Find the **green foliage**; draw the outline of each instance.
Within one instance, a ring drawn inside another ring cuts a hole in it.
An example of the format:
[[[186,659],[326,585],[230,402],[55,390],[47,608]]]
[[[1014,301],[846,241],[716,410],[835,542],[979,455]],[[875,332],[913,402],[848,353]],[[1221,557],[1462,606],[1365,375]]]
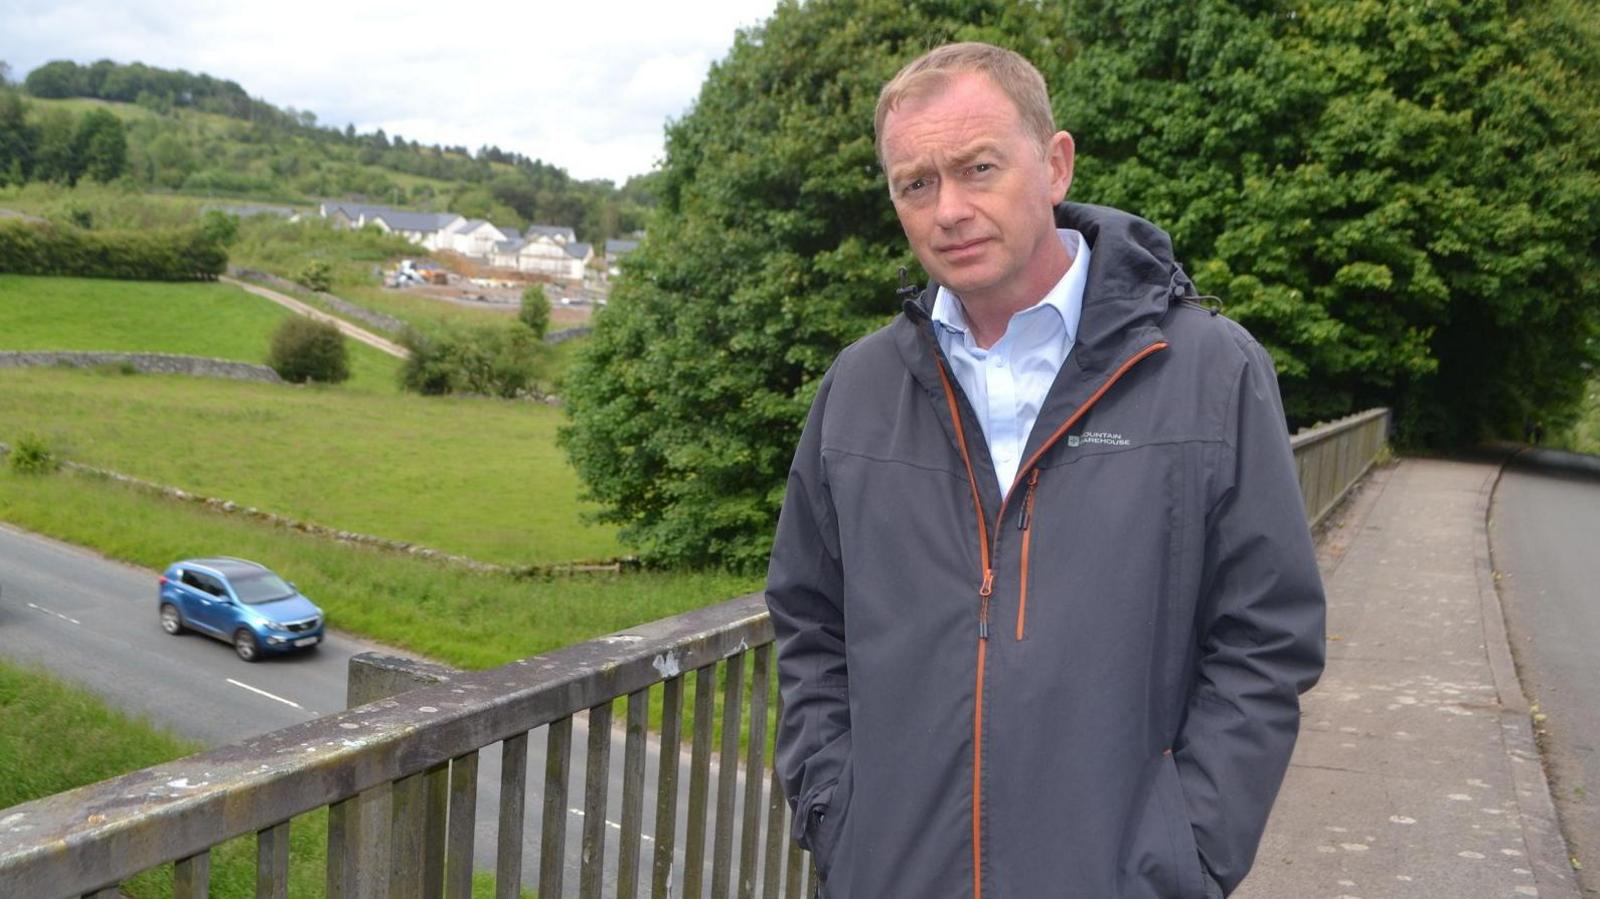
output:
[[[549,328],[551,307],[543,286],[539,284],[533,284],[524,289],[518,314],[518,320],[529,328],[535,337],[542,340],[547,333]]]
[[[155,229],[144,231],[91,231],[73,227],[0,219],[0,273],[61,275],[132,280],[159,280],[176,281],[214,278],[226,269],[227,249],[195,228]]]
[[[0,184],[32,179],[72,183],[87,172],[101,181],[112,168],[104,164],[89,173],[89,156],[111,156],[109,134],[103,153],[90,154],[88,144],[74,148],[76,121],[68,111],[92,103],[89,113],[117,116],[126,130],[126,166],[111,177],[125,173],[141,185],[214,196],[222,195],[302,202],[347,195],[373,202],[441,208],[507,223],[570,224],[584,240],[596,241],[640,229],[651,200],[648,177],[634,178],[620,188],[605,180],[577,181],[555,165],[486,145],[473,154],[464,147],[426,146],[378,131],[371,134],[318,125],[314,113],[278,108],[250,97],[238,84],[204,75],[102,61],[86,66],[56,60],[29,73],[24,86],[36,100],[32,124],[13,132],[29,138],[27,155],[9,154],[0,135]],[[6,121],[6,99],[0,95],[0,125]],[[19,159],[18,178],[8,174],[12,158]],[[34,144],[46,138],[43,159]]]
[[[691,112],[670,126],[658,189],[661,209],[608,303],[595,317],[595,331],[563,394],[572,420],[563,442],[601,512],[649,562],[665,565],[726,565],[749,571],[764,565],[785,478],[806,409],[826,368],[841,347],[887,321],[897,310],[897,267],[913,264],[875,159],[871,122],[879,88],[900,66],[933,45],[952,39],[989,40],[1053,67],[1064,53],[1055,36],[1073,33],[1056,5],[1012,2],[846,2],[781,3],[767,24],[738,36],[727,58],[714,66]]]
[[[1600,297],[1600,143],[1600,107],[1595,106],[1600,41],[1582,3],[1511,5],[1464,0],[1404,5],[1363,2],[1301,5],[1285,16],[1278,6],[1216,0],[1188,4],[1080,0],[1072,5],[1078,51],[1061,84],[1093,88],[1054,91],[1059,120],[1076,134],[1080,161],[1074,196],[1135,211],[1168,228],[1196,280],[1269,347],[1278,365],[1288,414],[1295,425],[1379,404],[1395,406],[1405,443],[1452,444],[1517,433],[1526,418],[1567,418],[1586,377],[1581,362],[1595,359]]]
[[[208,210],[202,214],[197,229],[203,237],[225,247],[234,243],[238,236],[239,222],[237,217],[218,210]]]
[[[36,434],[26,433],[18,437],[9,454],[8,463],[12,470],[24,474],[49,474],[59,469],[60,461],[47,442]]]
[[[81,175],[102,182],[109,182],[123,175],[127,168],[127,148],[125,132],[121,120],[106,110],[92,110],[80,120],[74,139],[75,162]]]
[[[470,394],[510,399],[529,395],[538,377],[543,351],[539,338],[520,323],[507,325],[445,326],[430,334],[408,328],[399,339],[410,353],[400,371],[400,380],[404,389],[425,395]]]
[[[334,323],[300,316],[294,316],[284,320],[273,335],[267,363],[285,380],[295,383],[313,382],[339,383],[348,379],[350,374],[349,357],[345,337]]]
[[[295,278],[298,283],[310,290],[317,292],[326,292],[330,290],[332,285],[332,271],[330,265],[324,260],[312,260],[301,267]]]

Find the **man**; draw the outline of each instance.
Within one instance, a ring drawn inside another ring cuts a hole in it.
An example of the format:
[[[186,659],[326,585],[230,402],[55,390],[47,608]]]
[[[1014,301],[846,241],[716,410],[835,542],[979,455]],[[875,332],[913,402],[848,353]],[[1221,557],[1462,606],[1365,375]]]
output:
[[[1063,202],[1073,174],[1073,138],[1055,130],[1042,76],[1020,56],[984,44],[942,46],[904,68],[882,91],[876,121],[880,156],[904,233],[933,282],[892,323],[842,352],[820,387],[793,464],[769,571],[767,596],[778,638],[783,711],[776,754],[802,845],[811,851],[830,897],[1197,899],[1228,894],[1247,873],[1298,732],[1298,695],[1315,683],[1323,663],[1324,602],[1270,359],[1243,329],[1200,304],[1159,228],[1117,210]]]

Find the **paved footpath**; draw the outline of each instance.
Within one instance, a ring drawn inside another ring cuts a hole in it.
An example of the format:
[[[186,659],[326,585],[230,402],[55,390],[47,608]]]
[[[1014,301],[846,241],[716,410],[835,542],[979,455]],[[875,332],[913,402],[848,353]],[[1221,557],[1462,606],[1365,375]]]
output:
[[[1513,666],[1489,562],[1486,514],[1499,469],[1497,463],[1408,459],[1374,473],[1319,543],[1329,603],[1328,667],[1319,686],[1305,697],[1302,734],[1251,875],[1234,895],[1246,899],[1487,899],[1526,897],[1574,899],[1579,896],[1532,733],[1527,702]]]

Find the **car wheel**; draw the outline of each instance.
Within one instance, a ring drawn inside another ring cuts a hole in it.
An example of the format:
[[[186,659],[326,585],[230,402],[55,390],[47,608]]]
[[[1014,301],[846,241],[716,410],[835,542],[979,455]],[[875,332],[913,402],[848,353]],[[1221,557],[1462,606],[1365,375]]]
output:
[[[180,612],[175,606],[169,603],[163,603],[160,608],[160,621],[162,629],[168,634],[176,636],[183,633],[186,629]]]
[[[240,628],[233,634],[233,645],[238,656],[245,662],[256,662],[260,656],[259,646],[255,637],[248,629]]]

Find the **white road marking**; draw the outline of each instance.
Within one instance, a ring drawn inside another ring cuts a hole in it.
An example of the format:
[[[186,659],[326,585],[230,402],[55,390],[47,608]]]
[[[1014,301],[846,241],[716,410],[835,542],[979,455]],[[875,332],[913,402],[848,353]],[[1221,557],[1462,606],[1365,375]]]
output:
[[[585,810],[574,807],[569,807],[569,813],[582,817],[585,816]],[[605,823],[613,829],[620,831],[621,825],[608,819]],[[641,838],[646,841],[654,842],[653,836],[646,834],[640,834]]]
[[[233,679],[228,677],[227,682],[231,684],[298,709],[305,710],[302,706],[295,702]]]
[[[76,625],[81,625],[80,621],[63,614],[37,605],[28,601],[27,606],[36,610],[56,617]]]

